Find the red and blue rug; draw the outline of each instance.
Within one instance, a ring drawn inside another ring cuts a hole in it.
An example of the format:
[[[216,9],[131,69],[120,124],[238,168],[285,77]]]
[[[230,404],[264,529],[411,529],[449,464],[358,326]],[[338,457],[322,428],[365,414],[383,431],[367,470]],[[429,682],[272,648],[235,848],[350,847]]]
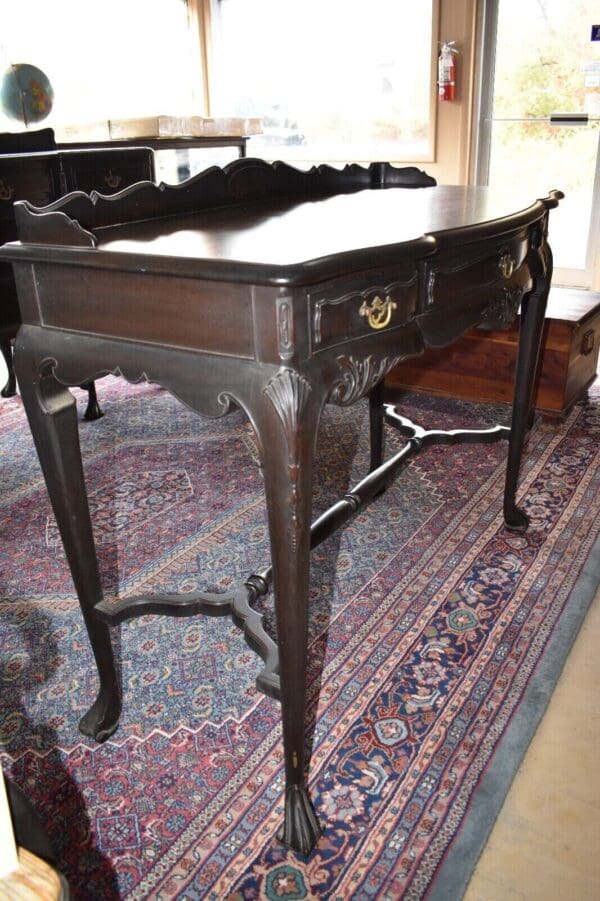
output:
[[[500,514],[506,444],[432,448],[413,459],[387,494],[312,553],[310,711],[313,752],[310,780],[315,806],[326,829],[310,859],[302,861],[274,840],[284,809],[279,704],[257,692],[253,684],[261,664],[229,619],[142,617],[113,631],[123,682],[124,710],[119,731],[102,747],[78,734],[77,721],[96,696],[95,670],[63,552],[19,398],[0,403],[0,620],[1,664],[0,735],[4,770],[28,795],[42,818],[76,899],[336,899],[459,898],[598,582],[600,514],[600,397],[594,396],[556,429],[538,423],[529,437],[522,487],[532,527],[523,537],[505,531]],[[97,546],[107,595],[226,587],[269,565],[269,555],[260,470],[250,427],[239,412],[218,422],[199,418],[155,386],[131,386],[110,377],[97,383],[105,417],[80,429]],[[349,409],[327,408],[320,433],[315,516],[367,471],[368,450],[365,405]],[[410,395],[402,412],[428,427],[488,426],[507,417],[506,410]],[[398,436],[388,433],[389,452],[400,446]]]

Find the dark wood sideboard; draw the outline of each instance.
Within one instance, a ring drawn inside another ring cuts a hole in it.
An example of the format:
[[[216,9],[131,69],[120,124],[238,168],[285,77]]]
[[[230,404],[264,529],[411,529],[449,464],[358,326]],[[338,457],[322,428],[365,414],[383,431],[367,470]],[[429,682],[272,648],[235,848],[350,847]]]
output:
[[[90,192],[95,190],[104,195],[111,195],[137,182],[154,180],[154,157],[152,149],[144,147],[36,152],[0,154],[0,244],[15,240],[17,236],[14,209],[14,201],[27,200],[39,207],[46,206],[67,193],[74,191]],[[9,378],[1,392],[4,397],[12,396],[16,390],[11,345],[21,321],[13,272],[10,264],[0,263],[0,346],[8,368]]]

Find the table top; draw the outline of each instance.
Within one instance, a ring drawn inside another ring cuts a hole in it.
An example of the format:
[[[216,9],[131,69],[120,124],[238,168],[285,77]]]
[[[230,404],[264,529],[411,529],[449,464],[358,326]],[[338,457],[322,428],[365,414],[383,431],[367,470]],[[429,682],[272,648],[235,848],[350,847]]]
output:
[[[286,201],[218,209],[188,214],[168,220],[156,219],[110,227],[98,232],[98,248],[107,251],[194,259],[262,263],[285,267],[311,263],[324,258],[362,249],[395,246],[447,231],[495,221],[528,211],[532,206],[532,198],[524,193],[508,196],[505,191],[493,192],[483,187],[437,186],[415,190],[403,188],[386,191],[362,191],[356,194],[341,195],[299,203]]]
[[[142,258],[145,271],[173,271],[174,261],[189,275],[230,276],[233,281],[272,284],[299,284],[360,268],[427,256],[444,246],[476,240],[526,226],[559,201],[560,192],[553,191],[539,201],[531,193],[462,186],[436,186],[434,180],[412,168],[396,169],[388,164],[372,164],[368,170],[356,165],[338,171],[324,165],[304,173],[280,162],[272,165],[260,160],[241,159],[222,168],[212,167],[179,186],[141,184],[108,198],[97,195],[74,194],[38,211],[25,202],[15,206],[21,244],[0,250],[2,257],[42,259],[49,245],[55,245],[55,259],[63,259],[76,247],[79,264],[139,270]],[[93,256],[82,253],[83,247],[93,248]]]

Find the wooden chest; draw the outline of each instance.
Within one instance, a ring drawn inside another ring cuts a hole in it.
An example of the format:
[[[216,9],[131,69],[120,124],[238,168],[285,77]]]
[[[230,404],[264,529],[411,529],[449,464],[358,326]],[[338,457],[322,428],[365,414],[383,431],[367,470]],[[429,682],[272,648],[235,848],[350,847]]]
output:
[[[390,372],[386,380],[387,387],[415,390],[472,401],[497,402],[511,402],[512,396],[519,326],[516,322],[507,331],[473,329],[448,348],[427,350],[423,356],[403,362]],[[548,418],[562,418],[592,383],[597,372],[600,341],[600,293],[562,288],[553,288],[549,298],[540,364],[536,384],[534,400],[536,409]]]

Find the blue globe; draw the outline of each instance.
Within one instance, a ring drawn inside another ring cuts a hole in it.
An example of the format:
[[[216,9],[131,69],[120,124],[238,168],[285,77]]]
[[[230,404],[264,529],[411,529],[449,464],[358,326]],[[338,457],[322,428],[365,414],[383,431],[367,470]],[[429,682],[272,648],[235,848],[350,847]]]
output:
[[[0,82],[0,106],[6,115],[25,124],[36,123],[41,121],[49,115],[53,105],[54,93],[48,77],[38,68],[29,64],[13,64],[5,71]]]

